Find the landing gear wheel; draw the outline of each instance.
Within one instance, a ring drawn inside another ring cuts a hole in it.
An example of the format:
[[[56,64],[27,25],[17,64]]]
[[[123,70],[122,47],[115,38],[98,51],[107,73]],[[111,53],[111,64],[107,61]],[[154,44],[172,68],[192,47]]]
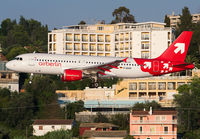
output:
[[[32,72],[30,76],[29,84],[32,84],[33,74]]]
[[[95,82],[94,85],[95,88],[98,88],[99,87],[99,83],[97,82]]]

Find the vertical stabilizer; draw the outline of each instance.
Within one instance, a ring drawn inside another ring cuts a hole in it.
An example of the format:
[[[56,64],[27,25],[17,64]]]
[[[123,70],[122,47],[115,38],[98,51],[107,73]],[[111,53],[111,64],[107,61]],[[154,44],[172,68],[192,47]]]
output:
[[[170,45],[168,49],[165,50],[163,54],[162,54],[157,58],[155,59],[161,59],[165,60],[174,61],[184,62],[187,52],[190,42],[192,36],[192,32],[190,31],[185,31],[183,32],[182,32],[176,40]]]

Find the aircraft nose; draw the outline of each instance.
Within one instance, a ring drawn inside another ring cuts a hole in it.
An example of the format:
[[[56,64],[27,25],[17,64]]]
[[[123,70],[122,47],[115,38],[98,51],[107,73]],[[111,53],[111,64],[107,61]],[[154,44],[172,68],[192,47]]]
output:
[[[14,66],[12,61],[6,63],[6,68],[10,70],[12,70]]]

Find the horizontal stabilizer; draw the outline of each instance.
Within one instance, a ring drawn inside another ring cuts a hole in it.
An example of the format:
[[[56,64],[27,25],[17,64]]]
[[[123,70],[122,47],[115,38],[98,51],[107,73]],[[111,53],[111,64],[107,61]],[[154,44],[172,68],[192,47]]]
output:
[[[190,63],[182,63],[184,64],[179,64],[173,65],[173,67],[182,68],[194,68],[194,65]]]

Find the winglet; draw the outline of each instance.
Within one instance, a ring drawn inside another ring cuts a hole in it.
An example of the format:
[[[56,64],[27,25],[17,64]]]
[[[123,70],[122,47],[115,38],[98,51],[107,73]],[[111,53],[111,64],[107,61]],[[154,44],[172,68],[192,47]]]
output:
[[[125,62],[126,64],[128,57],[122,60]]]

